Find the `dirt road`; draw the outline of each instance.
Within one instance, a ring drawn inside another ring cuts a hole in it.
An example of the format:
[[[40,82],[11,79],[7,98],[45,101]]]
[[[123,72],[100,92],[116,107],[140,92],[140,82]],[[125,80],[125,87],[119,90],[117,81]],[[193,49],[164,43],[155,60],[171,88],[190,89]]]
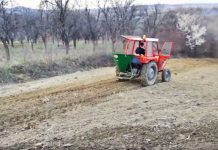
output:
[[[218,60],[208,59],[175,59],[170,61],[168,67],[172,70],[173,74],[172,81],[168,83],[159,83],[156,85],[148,87],[141,87],[139,81],[135,81],[117,82],[113,75],[114,73],[114,68],[103,68],[91,71],[32,82],[19,85],[11,85],[0,88],[0,149],[129,149],[214,149],[218,149]]]

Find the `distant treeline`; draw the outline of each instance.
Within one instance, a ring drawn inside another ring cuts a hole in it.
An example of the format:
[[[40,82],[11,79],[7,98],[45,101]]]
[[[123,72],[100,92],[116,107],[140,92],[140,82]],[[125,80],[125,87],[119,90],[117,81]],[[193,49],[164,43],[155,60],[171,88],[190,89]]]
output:
[[[177,9],[168,8],[164,5],[153,5],[137,6],[133,5],[134,0],[119,1],[121,0],[103,0],[99,1],[97,9],[91,9],[87,4],[85,8],[78,8],[77,5],[76,0],[42,0],[39,9],[35,10],[22,7],[18,7],[10,9],[6,8],[12,2],[9,0],[1,0],[0,7],[0,38],[5,50],[5,54],[8,61],[10,60],[10,47],[14,47],[14,41],[19,41],[23,46],[26,41],[32,44],[31,45],[32,49],[34,49],[34,44],[38,42],[39,40],[43,42],[45,51],[48,51],[48,41],[56,41],[65,46],[66,54],[68,54],[70,49],[70,42],[73,41],[73,45],[75,48],[78,40],[91,41],[93,44],[93,50],[95,50],[95,46],[98,40],[110,40],[113,52],[115,49],[115,44],[119,38],[120,35],[139,35],[141,36],[145,34],[149,37],[155,37],[160,38],[160,41],[171,41],[175,42],[175,48],[174,55],[178,56],[201,57],[199,56],[218,57],[218,47],[217,43],[218,39],[217,35],[218,31],[216,24],[218,24],[217,8],[210,9],[206,8],[175,8]]]

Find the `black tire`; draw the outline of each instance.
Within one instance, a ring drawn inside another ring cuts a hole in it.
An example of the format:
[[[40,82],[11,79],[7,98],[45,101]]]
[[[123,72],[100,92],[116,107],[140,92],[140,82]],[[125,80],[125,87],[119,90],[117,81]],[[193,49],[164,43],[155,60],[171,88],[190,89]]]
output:
[[[152,62],[143,65],[141,71],[141,85],[144,86],[150,86],[155,84],[157,80],[158,76],[158,70],[157,65],[156,63],[152,61]]]
[[[171,73],[169,69],[164,69],[162,72],[162,81],[165,82],[169,82],[171,78]]]

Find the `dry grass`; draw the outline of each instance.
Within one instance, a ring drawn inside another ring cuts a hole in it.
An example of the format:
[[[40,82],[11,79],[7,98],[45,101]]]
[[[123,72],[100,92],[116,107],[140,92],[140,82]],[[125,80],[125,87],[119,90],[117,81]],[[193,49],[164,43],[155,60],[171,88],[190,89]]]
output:
[[[44,46],[42,42],[40,42],[34,45],[34,50],[31,49],[30,43],[25,43],[23,48],[20,43],[16,42],[14,48],[10,47],[11,59],[8,63],[6,60],[4,51],[0,51],[0,83],[5,83],[24,82],[29,81],[34,79],[45,78],[69,73],[73,73],[77,71],[86,70],[99,67],[109,66],[113,65],[111,52],[111,46],[110,41],[104,41],[106,42],[99,41],[96,46],[95,50],[93,50],[93,46],[91,42],[86,43],[86,45],[84,41],[78,41],[76,50],[71,42],[70,48],[69,55],[65,55],[65,47],[61,44],[58,48],[58,43],[49,42],[47,51],[45,51]],[[122,45],[119,41],[116,45],[116,49],[122,49]],[[3,45],[0,45],[0,48],[3,49]]]
[[[95,68],[111,66],[115,63],[113,63],[112,55],[98,55],[94,56],[87,56],[87,58],[77,58],[72,59],[70,58],[66,58],[61,61],[59,60],[55,62],[49,63],[40,62],[36,63],[29,63],[18,65],[12,66],[8,68],[4,68],[0,69],[0,83],[19,83],[42,78],[46,78],[60,75],[65,74],[73,73],[78,71],[82,71],[89,70]]]
[[[93,51],[93,46],[91,42],[87,43],[86,45],[84,41],[79,41],[77,42],[77,46],[76,50],[71,42],[70,47],[69,55],[65,55],[65,47],[61,44],[58,48],[58,44],[56,41],[55,43],[49,42],[48,45],[48,49],[46,53],[42,42],[40,42],[34,45],[34,50],[32,51],[30,43],[25,43],[23,49],[20,43],[16,42],[15,41],[15,46],[14,48],[10,47],[11,57],[11,59],[8,63],[6,60],[4,49],[2,44],[0,44],[0,50],[1,48],[0,55],[0,67],[10,67],[14,65],[18,65],[26,63],[37,63],[41,62],[46,63],[51,63],[55,62],[60,61],[66,58],[75,59],[84,59],[90,56],[103,55],[107,55],[111,54],[111,45],[110,41],[104,41],[106,42],[99,41],[96,47],[95,51]],[[122,48],[121,44],[119,41],[116,45],[117,50],[118,49]]]
[[[206,58],[193,59],[189,58],[183,58],[181,59],[170,59],[168,65],[167,63],[167,68],[169,68],[176,74],[181,72],[190,71],[188,70],[192,69],[208,66],[213,65],[217,65],[218,63],[218,59]]]

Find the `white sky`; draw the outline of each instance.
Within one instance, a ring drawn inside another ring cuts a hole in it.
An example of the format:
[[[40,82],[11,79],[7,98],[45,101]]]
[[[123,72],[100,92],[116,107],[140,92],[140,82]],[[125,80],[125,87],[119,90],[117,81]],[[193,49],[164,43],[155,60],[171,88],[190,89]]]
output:
[[[218,0],[135,0],[135,4],[152,4],[156,3],[165,4],[179,4],[196,3],[218,3]],[[23,6],[33,8],[38,8],[40,1],[41,0],[14,0],[14,4],[17,6]],[[88,2],[93,6],[90,7],[94,7],[95,5],[96,4],[91,4],[94,0],[88,0],[86,1]],[[85,0],[80,0],[84,2],[87,0]]]

